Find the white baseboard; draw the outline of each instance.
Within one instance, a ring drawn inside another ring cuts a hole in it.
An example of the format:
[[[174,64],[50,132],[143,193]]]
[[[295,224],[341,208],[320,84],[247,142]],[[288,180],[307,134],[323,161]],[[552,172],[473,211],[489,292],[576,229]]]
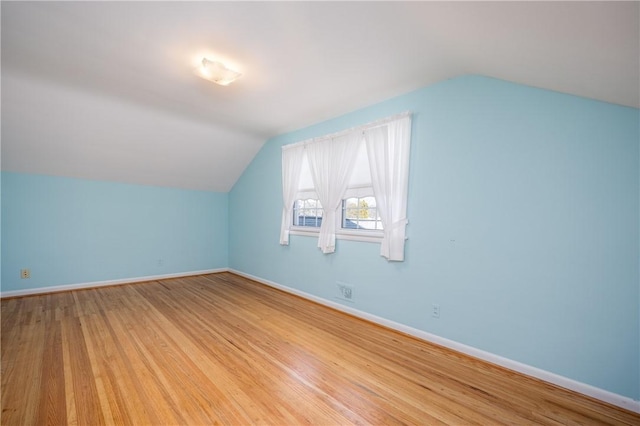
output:
[[[640,401],[602,389],[544,370],[506,358],[451,340],[399,323],[325,299],[320,297],[233,269],[229,269],[230,272],[278,289],[304,298],[386,327],[451,349],[462,353],[544,381],[594,398],[613,405],[635,412],[640,414]]]
[[[0,292],[0,298],[23,296],[74,290],[117,285],[141,282],[183,277],[207,274],[223,272],[227,272],[229,268],[220,268],[218,269],[213,269],[175,273],[169,274],[149,276],[112,280],[73,284],[46,287]]]

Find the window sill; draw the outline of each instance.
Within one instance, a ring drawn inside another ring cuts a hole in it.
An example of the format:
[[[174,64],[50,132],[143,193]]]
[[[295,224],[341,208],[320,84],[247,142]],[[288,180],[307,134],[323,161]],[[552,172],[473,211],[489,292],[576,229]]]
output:
[[[381,242],[383,238],[383,231],[354,231],[342,229],[336,232],[336,238],[339,240],[344,240],[377,243]],[[290,235],[313,237],[317,238],[319,234],[319,230],[300,228],[302,227],[293,227],[290,231]]]

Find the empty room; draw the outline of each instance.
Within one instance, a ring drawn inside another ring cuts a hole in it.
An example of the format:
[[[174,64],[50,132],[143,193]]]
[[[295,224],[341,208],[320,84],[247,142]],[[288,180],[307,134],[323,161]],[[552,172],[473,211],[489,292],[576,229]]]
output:
[[[1,1],[0,277],[1,341],[1,424],[267,425],[470,425],[640,425],[640,2],[59,2]]]

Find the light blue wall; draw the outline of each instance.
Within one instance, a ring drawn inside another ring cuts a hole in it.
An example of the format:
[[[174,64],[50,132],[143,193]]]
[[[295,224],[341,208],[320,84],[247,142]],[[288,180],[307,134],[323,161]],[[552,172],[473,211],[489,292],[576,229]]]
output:
[[[159,275],[228,267],[228,194],[175,189],[2,172],[2,292],[35,288]],[[19,270],[28,267],[31,272],[31,279],[20,279]]]
[[[2,225],[1,227],[2,219],[2,172],[0,172],[0,290],[1,290],[2,268],[2,243],[1,245],[2,239]],[[0,144],[1,146],[1,142],[0,140]]]
[[[453,79],[268,141],[230,192],[230,268],[335,301],[337,280],[355,285],[355,308],[634,399],[640,399],[639,236],[639,111],[632,109],[477,76]],[[389,263],[379,256],[378,244],[339,241],[336,254],[322,255],[312,237],[293,236],[289,247],[278,245],[281,208],[281,146],[365,123],[406,110],[414,112],[406,253],[404,263]],[[431,304],[441,304],[441,318],[430,317]]]

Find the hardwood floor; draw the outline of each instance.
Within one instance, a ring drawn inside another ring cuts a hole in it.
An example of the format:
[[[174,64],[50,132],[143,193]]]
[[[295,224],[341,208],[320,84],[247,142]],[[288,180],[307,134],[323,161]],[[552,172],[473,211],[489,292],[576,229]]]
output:
[[[2,300],[1,359],[2,425],[78,424],[83,425],[116,424],[279,424],[385,424],[483,424],[640,424],[640,416],[425,342],[383,328],[226,272],[219,274]]]

